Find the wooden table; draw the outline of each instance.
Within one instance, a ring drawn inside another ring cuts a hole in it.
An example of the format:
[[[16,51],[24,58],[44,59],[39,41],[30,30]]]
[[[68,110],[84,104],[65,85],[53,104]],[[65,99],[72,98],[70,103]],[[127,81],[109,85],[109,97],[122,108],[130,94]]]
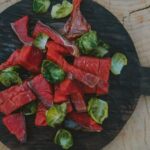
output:
[[[139,56],[141,64],[144,66],[150,67],[150,0],[96,0],[98,3],[102,5],[114,14],[126,28],[133,40]],[[135,111],[130,119],[121,132],[112,143],[111,143],[102,150],[117,150],[115,149],[122,150],[150,150],[150,101],[150,97],[146,96],[141,96],[139,102]],[[0,12],[1,12],[8,7],[19,1],[20,0],[0,0]],[[0,150],[8,150],[8,148],[1,143],[0,144]]]

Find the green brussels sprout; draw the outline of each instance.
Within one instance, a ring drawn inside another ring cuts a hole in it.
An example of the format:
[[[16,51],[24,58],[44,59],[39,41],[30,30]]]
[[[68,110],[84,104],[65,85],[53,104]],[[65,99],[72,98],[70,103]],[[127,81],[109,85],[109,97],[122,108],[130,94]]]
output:
[[[54,139],[54,143],[59,145],[64,149],[66,150],[72,147],[73,145],[73,138],[70,132],[64,129],[59,129],[61,130],[58,130],[56,134]]]
[[[107,102],[104,101],[97,98],[91,98],[88,103],[88,113],[92,118],[94,121],[100,124],[102,124],[105,119],[108,118],[108,106]]]
[[[32,102],[23,107],[23,112],[25,116],[28,116],[36,114],[37,110],[37,102]]]
[[[101,46],[99,46],[94,50],[93,51],[91,54],[93,56],[100,58],[104,57],[109,51],[105,48]]]
[[[64,103],[59,105],[54,105],[50,108],[49,109],[46,113],[46,117],[47,123],[49,126],[54,127],[61,124],[64,120],[66,115],[67,109],[67,105],[68,104]]]
[[[63,18],[68,16],[72,11],[73,9],[73,5],[69,2],[67,0],[63,0],[62,4],[60,4],[60,3],[53,6],[52,9],[51,14],[52,18],[57,19]]]
[[[36,13],[46,13],[48,10],[50,6],[50,0],[33,0],[33,11]]]
[[[5,86],[8,87],[15,84],[21,84],[22,82],[22,80],[19,76],[19,72],[18,74],[19,67],[17,66],[13,66],[15,67],[10,67],[4,70],[0,71],[0,83]]]
[[[46,45],[49,38],[49,36],[43,33],[40,33],[36,38],[33,43],[34,46],[42,50],[44,51],[42,52],[46,52],[45,48],[46,50]]]
[[[42,64],[42,68],[41,71],[43,75],[50,83],[55,84],[53,83],[58,83],[64,80],[66,75],[64,71],[59,66],[55,64],[51,61],[47,60],[44,60]]]
[[[91,54],[94,50],[95,49],[97,48],[98,44],[98,39],[96,31],[90,31],[86,33],[76,40],[76,44],[79,48],[82,54],[87,54],[85,55]]]
[[[127,58],[124,54],[120,53],[115,53],[117,54],[114,54],[112,58],[111,71],[114,75],[118,75],[122,73],[121,72],[124,66],[126,66],[128,62]]]
[[[108,51],[110,48],[110,46],[103,41],[98,39],[96,31],[92,31],[92,30],[86,33],[76,40],[75,44],[76,42],[76,44],[79,48],[82,54],[89,55],[97,57],[101,57],[105,56],[108,52]]]

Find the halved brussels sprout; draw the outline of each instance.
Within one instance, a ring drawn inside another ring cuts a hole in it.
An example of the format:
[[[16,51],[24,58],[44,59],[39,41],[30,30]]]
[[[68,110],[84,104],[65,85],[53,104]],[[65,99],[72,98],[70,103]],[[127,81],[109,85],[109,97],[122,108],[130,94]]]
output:
[[[36,13],[46,13],[48,10],[50,6],[50,0],[33,0],[33,11]]]
[[[71,13],[73,9],[73,5],[69,2],[67,0],[63,0],[62,4],[60,4],[60,3],[53,6],[52,9],[51,14],[52,18],[53,18],[57,19],[66,17]]]
[[[91,116],[94,121],[100,124],[102,124],[104,120],[108,117],[108,106],[107,102],[104,101],[100,99],[96,98],[91,98],[88,103],[88,112],[90,116]]]
[[[23,112],[25,116],[27,116],[34,115],[37,111],[37,102],[33,102],[31,103],[30,103],[23,107]]]
[[[110,47],[110,46],[103,41],[98,39],[98,37],[96,31],[92,31],[92,30],[86,33],[76,40],[76,44],[79,48],[82,54],[95,56],[96,57],[102,57],[106,55],[107,54]]]
[[[43,75],[50,83],[55,84],[53,83],[58,83],[64,80],[66,75],[64,71],[57,65],[51,61],[47,60],[44,60],[42,64],[42,69],[41,71]]]
[[[36,38],[33,43],[34,46],[42,50],[44,51],[42,52],[46,52],[45,48],[46,50],[46,45],[49,38],[49,36],[43,33],[40,33]]]
[[[103,57],[109,52],[108,49],[105,48],[101,46],[98,46],[91,54],[91,55],[97,57],[101,57],[99,58]]]
[[[86,33],[76,40],[76,44],[79,48],[82,54],[87,54],[85,55],[92,53],[93,52],[96,47],[97,49],[98,43],[98,39],[96,31],[88,31],[90,32]]]
[[[46,117],[47,123],[49,126],[54,127],[61,124],[64,120],[67,112],[67,105],[68,104],[64,103],[60,105],[54,105],[50,108],[49,109],[46,113]]]
[[[117,54],[114,54],[112,58],[111,71],[114,75],[118,75],[122,73],[121,72],[124,66],[126,66],[128,62],[127,58],[124,54],[120,53],[115,53]]]
[[[10,67],[4,70],[0,71],[0,83],[5,86],[8,87],[14,84],[21,84],[22,82],[22,80],[19,75],[18,70],[21,69],[17,66],[12,66],[14,67]]]
[[[54,139],[54,143],[59,145],[64,149],[66,150],[72,147],[73,145],[73,138],[70,132],[64,129],[59,129],[61,130],[58,130],[56,134]]]

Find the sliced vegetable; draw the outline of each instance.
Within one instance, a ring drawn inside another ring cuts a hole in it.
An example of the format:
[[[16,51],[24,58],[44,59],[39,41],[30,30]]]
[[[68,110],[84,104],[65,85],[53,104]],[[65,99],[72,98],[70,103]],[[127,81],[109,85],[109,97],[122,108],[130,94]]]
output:
[[[120,53],[115,53],[117,54],[114,54],[112,58],[111,71],[114,75],[118,75],[122,73],[121,72],[124,66],[126,66],[128,62],[127,58],[124,54]]]
[[[36,38],[33,43],[35,47],[39,48],[39,49],[43,50],[43,52],[47,51],[45,50],[47,42],[49,38],[49,36],[43,33],[40,33]]]
[[[58,130],[55,136],[54,140],[55,144],[57,144],[61,146],[62,148],[66,150],[72,147],[73,145],[73,138],[70,132],[64,129],[59,129],[61,130]]]
[[[94,121],[100,124],[102,124],[104,120],[108,117],[108,106],[107,102],[104,101],[96,98],[91,98],[88,103],[88,112],[90,116],[91,116]]]
[[[20,77],[18,72],[17,72],[19,67],[17,66],[13,66],[15,67],[10,67],[2,71],[0,71],[0,83],[7,87],[8,87],[14,84],[21,84],[22,82],[22,81]]]
[[[23,114],[26,116],[34,115],[37,111],[37,102],[33,102],[29,104],[27,104],[27,105],[23,107]]]
[[[99,46],[93,51],[92,51],[91,55],[96,57],[101,58],[105,56],[109,51],[109,50],[101,46]]]
[[[91,55],[97,57],[102,57],[106,55],[108,53],[110,46],[103,41],[101,40],[99,41],[96,31],[91,31],[93,30],[89,31],[90,32],[86,33],[76,40],[76,44],[79,48],[82,54]]]
[[[60,105],[53,105],[46,113],[46,119],[49,126],[54,127],[61,124],[63,122],[67,112],[67,105],[68,104],[64,103]]]
[[[86,33],[80,37],[80,38],[76,40],[76,44],[79,48],[82,54],[87,54],[85,55],[90,54],[91,54],[94,49],[96,49],[98,45],[98,40],[97,33],[94,31],[88,31],[90,32]]]
[[[52,9],[51,14],[52,18],[53,18],[57,19],[66,17],[71,13],[73,9],[73,5],[68,1],[67,0],[63,0],[62,4],[60,4],[60,3],[53,6]]]
[[[53,83],[58,83],[64,80],[66,75],[64,71],[62,70],[64,69],[62,69],[57,65],[53,63],[54,62],[48,60],[44,60],[42,64],[42,73],[43,75],[49,82],[55,84]]]
[[[51,4],[50,0],[34,0],[33,3],[33,11],[36,13],[46,13],[48,10],[50,6],[50,2]]]

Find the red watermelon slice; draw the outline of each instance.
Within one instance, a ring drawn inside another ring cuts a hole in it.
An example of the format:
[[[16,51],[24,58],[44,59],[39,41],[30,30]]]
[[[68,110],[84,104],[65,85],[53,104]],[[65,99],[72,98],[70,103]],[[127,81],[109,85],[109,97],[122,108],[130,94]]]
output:
[[[13,30],[14,31],[21,42],[26,45],[31,45],[33,41],[33,38],[28,35],[28,25],[29,17],[27,16],[25,16],[16,21],[12,23],[11,22],[11,26]]]
[[[11,134],[15,135],[18,140],[22,143],[25,143],[26,141],[27,136],[26,133],[26,129],[25,118],[23,114],[21,113],[15,113],[17,114],[12,114],[4,117],[3,120],[4,125],[5,125]]]

